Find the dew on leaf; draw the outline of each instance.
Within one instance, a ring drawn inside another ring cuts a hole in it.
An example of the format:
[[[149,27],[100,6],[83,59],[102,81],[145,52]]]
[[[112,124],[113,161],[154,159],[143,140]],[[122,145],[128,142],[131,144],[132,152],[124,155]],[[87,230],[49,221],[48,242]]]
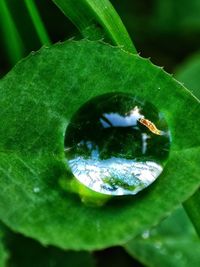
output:
[[[39,193],[40,192],[40,188],[38,187],[34,187],[33,190],[34,193]]]
[[[72,118],[66,130],[65,137],[65,151],[66,161],[74,177],[85,186],[99,193],[110,195],[133,195],[150,185],[161,173],[168,157],[170,144],[170,136],[168,127],[165,118],[157,109],[154,105],[147,101],[142,100],[130,94],[118,93],[111,93],[93,98],[81,107]]]
[[[142,235],[141,235],[143,239],[148,239],[150,236],[150,232],[151,231],[147,230],[143,232]]]
[[[154,245],[156,249],[161,250],[162,244],[161,242],[157,241]]]

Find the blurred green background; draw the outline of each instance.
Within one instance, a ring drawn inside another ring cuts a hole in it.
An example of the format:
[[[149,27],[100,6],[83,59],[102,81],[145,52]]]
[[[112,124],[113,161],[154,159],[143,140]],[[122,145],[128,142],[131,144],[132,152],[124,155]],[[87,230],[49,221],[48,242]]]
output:
[[[200,0],[194,0],[189,1],[185,0],[131,0],[111,0],[111,1],[121,17],[128,31],[131,36],[138,51],[145,57],[150,57],[153,62],[160,66],[164,66],[167,71],[172,72],[176,69],[176,66],[182,63],[184,59],[192,54],[200,48]],[[64,40],[79,34],[74,26],[50,0],[35,0],[37,6],[50,38],[53,43]],[[12,0],[6,0],[7,3],[20,37],[24,56],[40,48],[41,44],[37,35],[30,17],[25,6],[24,1]],[[0,38],[0,71],[1,75],[7,72],[12,66],[8,50],[8,45],[5,41],[5,31],[1,15]]]

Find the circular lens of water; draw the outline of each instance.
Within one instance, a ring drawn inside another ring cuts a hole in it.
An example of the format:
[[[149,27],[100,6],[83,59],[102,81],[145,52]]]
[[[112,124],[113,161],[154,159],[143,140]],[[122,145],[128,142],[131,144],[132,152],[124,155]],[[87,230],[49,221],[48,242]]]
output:
[[[155,181],[162,172],[169,154],[170,144],[170,135],[167,123],[164,117],[154,105],[149,102],[140,99],[132,95],[121,93],[109,93],[93,98],[81,107],[72,118],[66,130],[65,137],[65,151],[66,161],[76,179],[87,187],[99,193],[110,195],[133,195],[145,188]]]

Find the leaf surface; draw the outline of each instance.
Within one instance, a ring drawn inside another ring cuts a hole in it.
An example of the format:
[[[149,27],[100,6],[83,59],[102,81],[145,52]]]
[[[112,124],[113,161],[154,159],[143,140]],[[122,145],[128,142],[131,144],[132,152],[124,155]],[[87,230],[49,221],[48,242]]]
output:
[[[79,42],[70,41],[43,49],[19,63],[0,83],[0,180],[2,189],[0,195],[0,218],[13,229],[36,239],[45,244],[52,244],[63,248],[74,249],[99,249],[110,246],[122,244],[142,231],[156,224],[180,203],[186,200],[198,187],[200,183],[199,170],[199,123],[194,123],[200,111],[199,102],[179,83],[161,69],[153,65],[147,60],[102,43],[83,40]],[[153,185],[139,194],[133,197],[114,199],[101,208],[88,207],[81,203],[78,197],[67,192],[60,187],[59,180],[68,177],[69,171],[64,155],[64,134],[71,117],[78,108],[91,98],[109,92],[124,92],[131,93],[151,102],[164,114],[171,130],[172,140],[170,158],[163,173]]]

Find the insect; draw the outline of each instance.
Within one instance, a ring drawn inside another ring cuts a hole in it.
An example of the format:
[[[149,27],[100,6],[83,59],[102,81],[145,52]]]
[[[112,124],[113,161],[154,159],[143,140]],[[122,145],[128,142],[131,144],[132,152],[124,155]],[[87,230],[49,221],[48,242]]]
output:
[[[153,123],[147,119],[143,118],[141,118],[140,117],[139,122],[145,126],[153,133],[157,135],[163,135],[163,131],[157,129],[157,128],[154,123]]]

